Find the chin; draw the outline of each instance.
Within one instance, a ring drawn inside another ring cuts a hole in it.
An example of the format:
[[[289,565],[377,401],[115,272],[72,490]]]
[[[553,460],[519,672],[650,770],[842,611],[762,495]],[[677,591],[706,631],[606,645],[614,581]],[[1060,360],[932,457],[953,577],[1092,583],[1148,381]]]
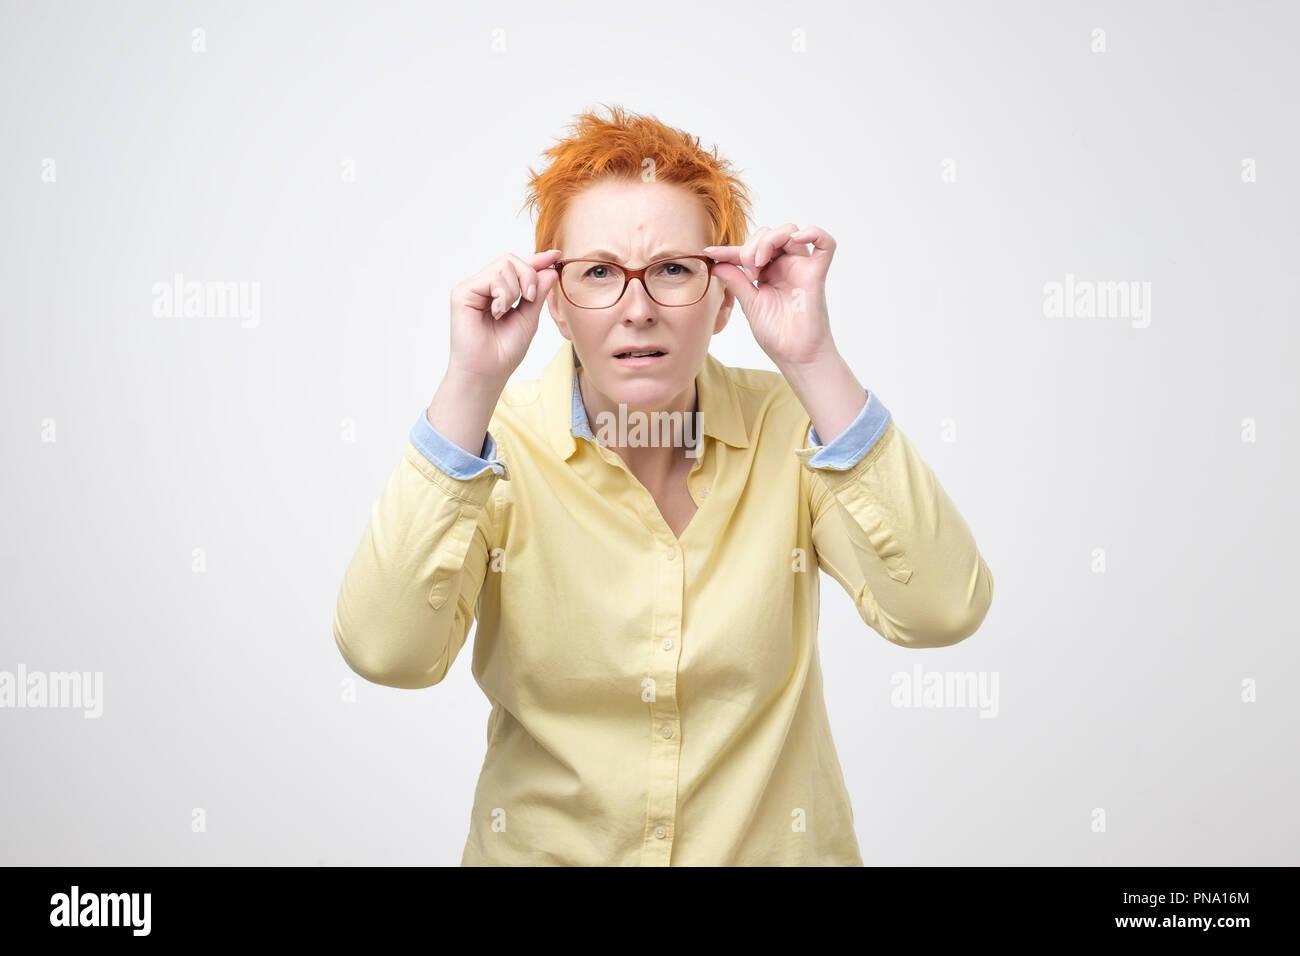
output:
[[[622,382],[615,380],[606,394],[613,402],[623,404],[630,408],[661,406],[666,405],[689,386],[689,382],[659,378],[655,380],[644,380],[632,382]]]

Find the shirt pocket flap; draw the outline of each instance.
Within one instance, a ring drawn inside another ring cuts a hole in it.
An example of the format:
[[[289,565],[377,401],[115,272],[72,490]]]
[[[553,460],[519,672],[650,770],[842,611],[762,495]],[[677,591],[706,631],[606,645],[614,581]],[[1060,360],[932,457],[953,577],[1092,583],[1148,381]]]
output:
[[[470,543],[478,521],[473,513],[462,513],[440,543],[427,602],[436,610],[440,610],[452,595],[469,550]]]

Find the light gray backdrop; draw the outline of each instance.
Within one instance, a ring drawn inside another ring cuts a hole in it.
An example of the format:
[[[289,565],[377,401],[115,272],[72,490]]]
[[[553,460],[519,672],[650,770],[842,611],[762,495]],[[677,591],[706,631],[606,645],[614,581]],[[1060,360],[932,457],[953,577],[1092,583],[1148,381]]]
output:
[[[4,3],[0,38],[0,412],[3,623],[0,672],[100,675],[99,717],[73,706],[0,708],[0,862],[19,864],[458,864],[490,710],[471,675],[468,643],[444,684],[420,691],[389,690],[354,677],[335,649],[331,626],[337,588],[376,498],[446,366],[448,289],[501,252],[532,252],[532,222],[521,211],[526,173],[579,110],[614,102],[694,132],[735,162],[754,191],[758,224],[820,224],[839,241],[827,288],[836,338],[861,380],[880,395],[962,511],[996,577],[996,601],[978,634],[949,650],[905,651],[867,630],[834,580],[823,576],[822,654],[828,702],[867,864],[1297,864],[1297,504],[1297,10],[1288,3],[489,4]],[[997,707],[897,707],[895,674],[996,676]],[[245,283],[257,307],[170,312],[155,285],[181,281]],[[727,364],[771,369],[738,309],[712,351]],[[562,340],[547,314],[519,376],[532,379]],[[1069,292],[1069,315],[1054,309],[1052,282]]]

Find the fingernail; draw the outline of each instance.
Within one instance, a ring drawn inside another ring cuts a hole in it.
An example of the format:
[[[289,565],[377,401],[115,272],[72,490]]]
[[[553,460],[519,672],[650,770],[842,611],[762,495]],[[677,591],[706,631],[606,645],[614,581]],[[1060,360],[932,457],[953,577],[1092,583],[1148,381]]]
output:
[[[526,291],[528,301],[533,301],[535,297],[536,292],[536,288],[535,284],[530,284]]]

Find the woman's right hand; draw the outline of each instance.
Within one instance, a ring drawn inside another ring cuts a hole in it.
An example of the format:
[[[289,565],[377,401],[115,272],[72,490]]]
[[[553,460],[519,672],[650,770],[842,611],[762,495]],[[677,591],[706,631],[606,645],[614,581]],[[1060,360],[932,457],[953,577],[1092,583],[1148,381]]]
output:
[[[558,273],[550,267],[559,257],[559,250],[549,250],[523,258],[507,253],[494,260],[482,270],[453,288],[450,299],[450,337],[449,372],[503,387],[522,361],[537,330],[540,310],[548,293],[558,280]]]

